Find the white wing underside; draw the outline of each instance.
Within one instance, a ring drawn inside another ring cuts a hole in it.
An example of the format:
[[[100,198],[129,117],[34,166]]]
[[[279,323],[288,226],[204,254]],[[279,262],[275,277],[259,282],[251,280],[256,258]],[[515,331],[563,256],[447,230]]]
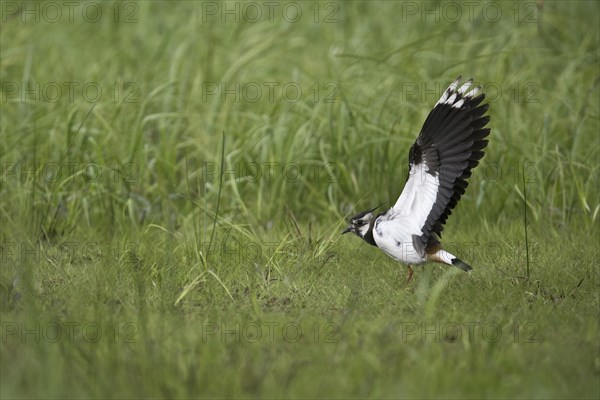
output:
[[[425,162],[422,162],[411,169],[408,180],[399,198],[392,209],[400,216],[409,218],[412,226],[414,224],[418,227],[413,234],[422,234],[421,230],[436,200],[439,184],[439,178],[437,172],[432,175],[429,172]]]
[[[436,200],[439,183],[439,176],[427,173],[427,167],[423,161],[412,168],[406,184],[400,196],[394,206],[383,216],[377,220],[374,231],[374,239],[379,247],[390,256],[405,263],[414,264],[425,261],[425,255],[418,252],[414,247],[412,237],[422,235],[422,228]]]

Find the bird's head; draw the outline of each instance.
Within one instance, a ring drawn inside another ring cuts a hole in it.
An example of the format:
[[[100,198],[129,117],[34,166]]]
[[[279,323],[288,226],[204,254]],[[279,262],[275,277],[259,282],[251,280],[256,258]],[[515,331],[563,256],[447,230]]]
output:
[[[373,213],[379,206],[369,210],[363,211],[353,216],[349,221],[350,225],[341,233],[344,234],[351,232],[364,239],[366,235],[372,227],[372,225],[376,217]]]

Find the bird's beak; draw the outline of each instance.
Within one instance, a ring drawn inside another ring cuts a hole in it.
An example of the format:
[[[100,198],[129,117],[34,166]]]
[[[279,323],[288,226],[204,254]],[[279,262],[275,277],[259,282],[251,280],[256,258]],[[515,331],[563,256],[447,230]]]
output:
[[[347,233],[353,231],[353,226],[350,226],[347,228],[341,233],[342,235]]]

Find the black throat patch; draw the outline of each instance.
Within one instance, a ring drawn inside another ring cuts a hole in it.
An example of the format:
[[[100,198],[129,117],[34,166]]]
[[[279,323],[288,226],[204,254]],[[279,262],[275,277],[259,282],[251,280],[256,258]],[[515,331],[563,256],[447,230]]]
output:
[[[369,229],[368,230],[366,234],[362,238],[368,243],[376,247],[378,247],[374,239],[373,232],[374,227],[376,222],[378,218],[385,214],[385,212],[381,212],[374,218],[370,221]]]
[[[375,241],[374,240],[373,234],[374,222],[371,222],[369,228],[369,229],[366,234],[362,237],[366,242],[372,245],[377,247],[377,245]]]

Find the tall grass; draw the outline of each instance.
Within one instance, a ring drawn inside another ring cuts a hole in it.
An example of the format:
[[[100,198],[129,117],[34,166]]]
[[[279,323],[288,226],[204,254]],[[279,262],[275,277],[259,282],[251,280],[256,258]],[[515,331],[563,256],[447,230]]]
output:
[[[2,397],[195,397],[199,396],[262,397],[434,397],[593,397],[598,395],[598,242],[600,150],[599,117],[599,5],[595,2],[484,2],[455,20],[447,3],[395,2],[286,2],[304,12],[296,23],[263,14],[259,21],[210,14],[211,7],[246,7],[245,3],[183,2],[126,2],[101,4],[104,17],[94,24],[77,14],[74,21],[35,21],[22,7],[42,10],[44,2],[5,3],[0,39],[0,165],[2,266],[0,272]],[[488,95],[492,130],[488,151],[444,232],[446,246],[476,267],[470,278],[430,264],[416,271],[415,285],[404,287],[404,268],[357,239],[338,236],[349,214],[382,203],[385,209],[395,202],[407,175],[407,152],[438,95],[460,74],[477,79]],[[207,334],[207,329],[257,323],[298,324],[304,333],[299,341],[243,338]],[[21,337],[21,325],[46,327],[67,322],[93,323],[116,335],[93,342],[80,331],[73,340]],[[497,325],[504,335],[500,339],[456,337],[422,338],[422,325],[459,322]],[[481,10],[501,9],[500,18]],[[405,335],[416,326],[418,335]]]

